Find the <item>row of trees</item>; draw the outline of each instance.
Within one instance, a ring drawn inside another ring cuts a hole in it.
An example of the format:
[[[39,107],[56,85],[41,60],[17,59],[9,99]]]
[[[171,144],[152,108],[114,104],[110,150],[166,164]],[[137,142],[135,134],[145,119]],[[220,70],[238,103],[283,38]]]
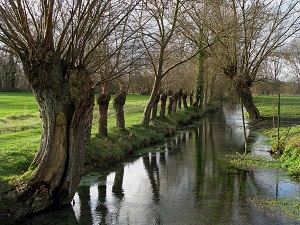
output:
[[[146,0],[115,1],[81,0],[66,1],[58,0],[28,1],[24,0],[8,1],[0,0],[0,40],[7,51],[18,56],[22,64],[23,70],[38,103],[43,124],[43,128],[40,148],[31,166],[33,172],[30,181],[18,189],[11,211],[18,216],[39,211],[54,205],[70,204],[83,172],[83,159],[85,138],[90,134],[95,90],[99,91],[98,103],[107,100],[108,86],[113,79],[118,82],[120,91],[129,90],[121,80],[129,81],[138,75],[151,77],[152,88],[149,101],[145,108],[142,124],[148,127],[151,117],[151,112],[161,92],[170,88],[166,81],[176,79],[172,75],[178,73],[186,82],[179,89],[188,87],[188,78],[183,77],[196,69],[195,97],[195,104],[201,107],[216,95],[216,85],[220,89],[225,78],[233,87],[245,106],[252,120],[259,119],[260,115],[253,102],[250,88],[255,81],[262,64],[269,57],[287,40],[299,31],[299,1],[231,0],[216,1],[200,0]],[[186,73],[186,67],[194,67]]]
[[[0,51],[0,91],[13,91],[24,90],[28,90],[28,83],[25,78],[21,69],[20,64],[17,59],[14,55],[5,51]]]

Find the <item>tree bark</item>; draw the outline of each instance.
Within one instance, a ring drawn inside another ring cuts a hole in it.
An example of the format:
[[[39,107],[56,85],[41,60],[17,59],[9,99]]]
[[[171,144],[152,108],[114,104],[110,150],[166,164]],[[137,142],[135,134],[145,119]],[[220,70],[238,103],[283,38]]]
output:
[[[99,131],[98,129],[99,134],[106,136],[108,136],[107,122],[108,118],[108,108],[110,100],[110,95],[108,94],[102,94],[98,96],[97,103],[99,107]]]
[[[157,118],[157,113],[158,105],[160,98],[160,97],[161,96],[157,95],[152,108],[152,118],[153,120]]]
[[[177,105],[179,97],[179,93],[177,91],[174,95],[174,100],[172,108],[172,113],[175,113],[177,110]]]
[[[84,148],[86,133],[89,129],[94,101],[91,91],[92,83],[87,72],[82,68],[76,68],[68,70],[64,70],[61,62],[59,53],[53,52],[47,56],[47,61],[39,60],[23,61],[24,71],[34,91],[34,94],[39,106],[40,113],[43,123],[42,136],[39,150],[32,164],[29,169],[32,173],[30,179],[8,194],[13,205],[9,208],[9,213],[15,217],[19,217],[42,211],[54,205],[59,206],[70,203],[74,195],[84,170]]]
[[[170,97],[169,98],[168,113],[168,115],[171,115],[172,114],[172,110],[175,98],[174,95]]]
[[[188,108],[187,99],[187,94],[185,91],[182,95],[182,97],[184,109],[187,109]]]
[[[251,121],[255,121],[261,118],[260,114],[257,108],[254,103],[251,91],[249,85],[239,76],[237,76],[233,83],[236,91],[238,95],[246,109],[249,115]]]
[[[167,99],[167,95],[168,94],[164,93],[162,94],[161,94],[160,98],[161,102],[160,115],[161,118],[165,118],[166,106]]]
[[[177,106],[178,104],[178,109],[181,109],[181,104],[182,106],[181,100],[183,91],[181,88],[177,94],[178,94],[178,99]]]
[[[120,129],[125,130],[125,124],[124,109],[124,105],[126,101],[126,92],[124,91],[118,91],[115,96],[114,101],[114,107],[116,114],[116,127]]]
[[[193,106],[193,93],[191,93],[190,92],[189,97],[190,106]]]
[[[144,110],[142,122],[143,126],[148,127],[150,122],[151,111],[155,101],[158,94],[161,82],[161,78],[156,77],[151,93],[150,98]]]

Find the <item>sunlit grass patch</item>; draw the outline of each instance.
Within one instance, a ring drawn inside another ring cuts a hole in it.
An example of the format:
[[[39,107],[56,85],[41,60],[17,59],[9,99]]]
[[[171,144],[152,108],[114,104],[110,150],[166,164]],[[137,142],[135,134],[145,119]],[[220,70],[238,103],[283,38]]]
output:
[[[40,129],[34,129],[21,132],[16,132],[8,134],[0,134],[0,156],[1,160],[0,173],[0,182],[2,186],[8,185],[7,181],[9,180],[13,181],[17,176],[25,172],[26,172],[36,153],[39,147],[41,131]]]
[[[0,102],[0,118],[12,116],[25,115],[33,114],[38,112],[38,105],[32,93],[28,92],[15,92],[17,93],[9,92],[0,92],[0,97],[1,95]]]

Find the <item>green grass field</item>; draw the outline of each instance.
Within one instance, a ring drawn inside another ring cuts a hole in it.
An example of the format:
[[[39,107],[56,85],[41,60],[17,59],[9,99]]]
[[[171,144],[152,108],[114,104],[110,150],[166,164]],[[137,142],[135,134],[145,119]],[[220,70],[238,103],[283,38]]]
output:
[[[0,182],[11,178],[26,171],[39,147],[42,123],[39,115],[38,106],[32,93],[8,93],[0,92],[0,156],[1,160],[0,173]],[[141,123],[144,108],[150,96],[132,95],[128,95],[124,110],[125,112],[126,128]],[[115,119],[113,105],[113,96],[109,105],[108,118],[108,129],[113,132],[115,125]],[[99,114],[97,104],[95,104],[92,132],[92,136],[96,135],[98,131],[98,118]]]
[[[0,93],[0,157],[1,161],[0,172],[0,182],[11,178],[26,171],[39,147],[41,132],[41,120],[39,116],[38,106],[32,94],[32,93]],[[144,108],[150,96],[132,95],[128,95],[124,109],[125,113],[126,127],[130,127],[141,123]],[[260,111],[263,116],[277,116],[277,97],[260,96],[254,98],[255,101]],[[300,117],[300,97],[281,97],[281,103],[282,115],[293,117]],[[112,95],[108,113],[108,129],[110,133],[115,132],[115,119],[113,105],[113,97]],[[98,107],[96,103],[95,105],[92,132],[92,136],[96,136],[98,129]],[[292,131],[297,133],[294,128]]]
[[[255,96],[254,99],[255,103],[259,110],[262,116],[277,116],[278,108],[277,109],[278,103],[278,96]],[[281,96],[280,99],[280,109],[282,116],[289,117],[299,117],[300,119],[300,96]]]

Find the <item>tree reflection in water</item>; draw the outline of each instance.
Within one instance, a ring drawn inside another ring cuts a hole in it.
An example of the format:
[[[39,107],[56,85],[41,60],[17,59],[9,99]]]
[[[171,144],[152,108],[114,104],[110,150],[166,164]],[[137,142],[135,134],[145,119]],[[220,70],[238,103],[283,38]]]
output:
[[[157,224],[161,225],[178,224],[268,224],[276,225],[299,222],[278,214],[272,214],[257,208],[253,204],[253,199],[266,197],[277,198],[296,196],[300,189],[298,184],[288,180],[278,171],[266,170],[245,171],[241,170],[232,172],[220,159],[224,154],[239,152],[244,153],[243,133],[240,112],[227,110],[224,114],[217,117],[205,117],[195,126],[185,131],[179,131],[178,135],[166,141],[163,152],[151,153],[134,159],[116,167],[112,171],[104,172],[95,172],[91,175],[87,175],[89,182],[82,182],[75,197],[73,206],[55,214],[44,214],[29,221],[27,224],[40,224],[44,215],[55,224]],[[249,148],[253,154],[266,154],[266,148],[260,144],[262,140],[261,136],[248,131]]]

